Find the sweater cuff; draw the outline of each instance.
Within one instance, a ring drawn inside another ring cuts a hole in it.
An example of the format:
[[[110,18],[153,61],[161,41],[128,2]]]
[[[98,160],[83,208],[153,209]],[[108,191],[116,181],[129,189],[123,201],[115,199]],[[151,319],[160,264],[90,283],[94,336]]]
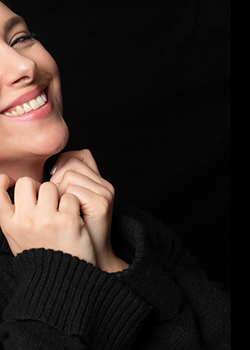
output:
[[[116,278],[115,274],[109,274],[92,265],[66,254],[49,250],[39,249],[26,251],[14,258],[13,262],[18,284],[17,289],[4,313],[4,320],[31,320],[40,321],[49,325],[64,334],[69,335],[80,336],[93,349],[127,349],[142,327],[151,309],[143,300]]]

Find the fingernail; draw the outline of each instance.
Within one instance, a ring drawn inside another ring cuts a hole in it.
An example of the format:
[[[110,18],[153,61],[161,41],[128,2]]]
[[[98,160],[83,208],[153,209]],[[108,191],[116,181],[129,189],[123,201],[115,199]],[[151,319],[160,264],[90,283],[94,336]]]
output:
[[[50,173],[52,175],[54,175],[57,170],[58,166],[56,164],[52,169]]]

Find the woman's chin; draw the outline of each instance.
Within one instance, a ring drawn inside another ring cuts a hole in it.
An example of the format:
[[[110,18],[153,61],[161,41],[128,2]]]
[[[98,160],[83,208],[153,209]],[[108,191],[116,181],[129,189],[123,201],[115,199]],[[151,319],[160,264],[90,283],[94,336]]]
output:
[[[67,126],[64,122],[63,124],[61,124],[59,128],[51,128],[45,135],[41,134],[34,140],[34,145],[33,150],[31,147],[31,153],[35,155],[41,156],[45,158],[48,158],[62,151],[66,146],[68,142],[69,138],[69,131]]]
[[[69,138],[69,133],[68,128],[65,128],[65,130],[59,134],[58,134],[52,139],[48,140],[48,141],[43,149],[48,151],[45,153],[50,156],[49,157],[62,151],[66,146],[68,142]]]

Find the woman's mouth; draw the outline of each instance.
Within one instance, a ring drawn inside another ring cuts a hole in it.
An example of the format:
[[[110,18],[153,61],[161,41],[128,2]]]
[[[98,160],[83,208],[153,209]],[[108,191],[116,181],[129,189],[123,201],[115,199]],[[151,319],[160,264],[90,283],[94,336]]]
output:
[[[43,92],[35,98],[21,105],[18,105],[13,108],[13,107],[9,110],[4,112],[3,114],[6,116],[10,117],[14,117],[21,116],[30,112],[38,109],[44,106],[48,101],[48,99],[45,93],[46,92]]]
[[[54,105],[52,96],[49,88],[43,85],[39,85],[37,88],[24,94],[18,98],[4,110],[0,112],[0,116],[11,120],[14,122],[23,122],[34,121],[46,118],[46,117],[51,116],[54,110]]]

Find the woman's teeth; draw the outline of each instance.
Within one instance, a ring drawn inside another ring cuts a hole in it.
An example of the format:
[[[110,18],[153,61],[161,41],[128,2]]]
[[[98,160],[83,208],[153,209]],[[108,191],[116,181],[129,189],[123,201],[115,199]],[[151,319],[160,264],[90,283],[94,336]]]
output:
[[[46,95],[44,92],[37,97],[37,98],[30,101],[21,105],[15,107],[15,110],[14,110],[10,112],[4,112],[4,115],[9,116],[20,116],[34,110],[38,109],[44,105],[45,105],[48,100]]]

